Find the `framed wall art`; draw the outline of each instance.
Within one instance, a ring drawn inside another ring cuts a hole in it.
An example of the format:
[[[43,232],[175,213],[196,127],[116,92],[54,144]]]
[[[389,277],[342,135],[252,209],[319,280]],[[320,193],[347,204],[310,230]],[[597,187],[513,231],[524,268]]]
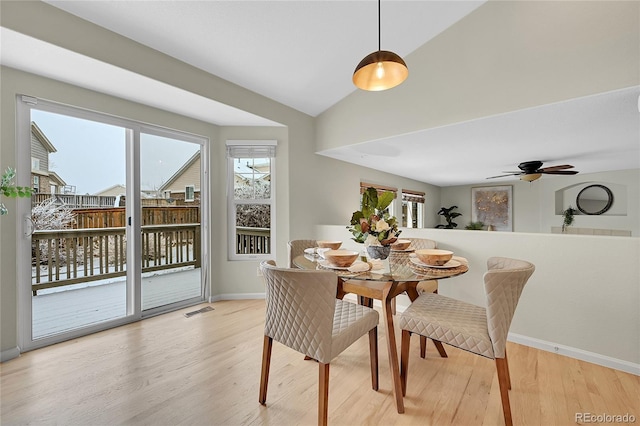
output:
[[[472,222],[482,222],[488,230],[505,231],[513,231],[513,214],[512,185],[502,186],[476,187],[471,189]]]

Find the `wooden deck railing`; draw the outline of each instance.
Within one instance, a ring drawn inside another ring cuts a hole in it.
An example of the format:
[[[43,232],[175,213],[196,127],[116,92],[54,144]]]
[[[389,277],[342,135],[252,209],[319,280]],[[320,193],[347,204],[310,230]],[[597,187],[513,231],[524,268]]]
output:
[[[109,207],[114,207],[117,196],[78,195],[72,194],[60,194],[38,193],[34,193],[32,196],[32,203],[35,205],[45,201],[51,198],[55,198],[59,204],[64,204],[72,208]]]
[[[99,229],[71,229],[51,231],[35,231],[32,236],[32,246],[33,262],[32,291],[35,296],[38,290],[122,276],[126,276],[126,227]],[[142,271],[146,272],[190,266],[201,267],[200,232],[200,224],[142,226]]]
[[[236,227],[236,254],[269,254],[270,252],[271,233],[269,228]]]

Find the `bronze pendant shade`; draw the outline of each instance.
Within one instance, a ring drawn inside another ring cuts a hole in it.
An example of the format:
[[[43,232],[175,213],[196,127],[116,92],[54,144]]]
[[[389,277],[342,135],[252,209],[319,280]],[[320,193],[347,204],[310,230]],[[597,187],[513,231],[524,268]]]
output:
[[[378,41],[379,49],[363,58],[356,68],[353,75],[353,83],[360,89],[371,91],[380,91],[392,88],[402,83],[408,77],[408,69],[403,59],[398,55],[390,51],[386,51],[380,50],[380,0],[378,0]]]

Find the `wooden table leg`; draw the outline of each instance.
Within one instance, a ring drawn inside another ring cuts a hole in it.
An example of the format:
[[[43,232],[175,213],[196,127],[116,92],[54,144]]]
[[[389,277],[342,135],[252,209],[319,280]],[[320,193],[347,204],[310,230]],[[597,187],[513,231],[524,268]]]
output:
[[[391,302],[394,297],[389,297],[389,293],[392,283],[389,283],[383,291],[383,298],[382,303],[383,313],[386,329],[390,369],[392,381],[392,388],[396,403],[398,413],[404,413],[404,408],[401,382],[400,377],[398,357],[393,319]]]

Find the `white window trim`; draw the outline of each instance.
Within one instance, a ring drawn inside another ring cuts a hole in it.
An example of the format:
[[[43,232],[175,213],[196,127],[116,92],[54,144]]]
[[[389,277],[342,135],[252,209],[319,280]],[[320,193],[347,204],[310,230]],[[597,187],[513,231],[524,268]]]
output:
[[[227,152],[227,185],[228,229],[228,260],[267,260],[276,258],[276,186],[276,159],[275,148],[278,142],[274,140],[226,140]],[[254,150],[266,152],[270,151],[272,153],[263,156],[262,158],[270,158],[270,178],[271,186],[270,190],[271,198],[268,200],[259,200],[261,204],[266,204],[270,205],[270,254],[237,254],[235,245],[236,233],[236,206],[239,204],[255,204],[256,199],[246,200],[236,200],[234,196],[234,166],[233,161],[237,158],[248,158]],[[245,151],[248,155],[244,157],[242,155],[232,156],[229,153],[230,147],[238,151]]]
[[[194,202],[195,200],[195,185],[186,185],[185,188],[185,202]],[[189,198],[188,196],[189,190],[190,187],[192,191],[192,197]]]

